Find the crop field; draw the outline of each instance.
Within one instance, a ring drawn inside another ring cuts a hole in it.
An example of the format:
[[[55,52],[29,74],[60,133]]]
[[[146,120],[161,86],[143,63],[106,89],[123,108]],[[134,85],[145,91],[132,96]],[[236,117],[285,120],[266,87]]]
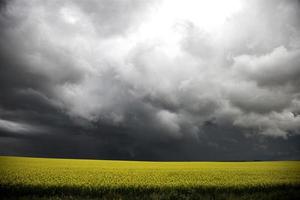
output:
[[[245,162],[154,162],[120,161],[87,160],[67,159],[56,159],[13,157],[3,157],[0,157],[0,192],[2,199],[300,199],[299,191],[300,187],[300,161]]]

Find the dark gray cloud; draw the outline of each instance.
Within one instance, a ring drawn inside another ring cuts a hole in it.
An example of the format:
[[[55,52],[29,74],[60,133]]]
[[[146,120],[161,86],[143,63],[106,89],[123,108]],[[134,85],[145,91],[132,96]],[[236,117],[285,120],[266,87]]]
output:
[[[0,73],[0,154],[22,155],[101,158],[110,159],[190,160],[197,159],[211,160],[260,159],[299,159],[300,109],[300,59],[300,44],[299,1],[268,0],[256,1],[231,0],[217,7],[210,1],[175,1],[165,0],[142,1],[138,0],[118,1],[62,1],[13,0],[1,2],[0,58],[1,62]]]

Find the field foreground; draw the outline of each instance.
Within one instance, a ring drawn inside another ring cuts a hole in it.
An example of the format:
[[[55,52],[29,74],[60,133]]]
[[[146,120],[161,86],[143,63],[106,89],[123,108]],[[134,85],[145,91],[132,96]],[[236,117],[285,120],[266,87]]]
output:
[[[118,161],[86,160],[64,159],[27,158],[19,157],[0,157],[0,192],[2,199],[300,199],[300,161],[247,162],[152,162]]]

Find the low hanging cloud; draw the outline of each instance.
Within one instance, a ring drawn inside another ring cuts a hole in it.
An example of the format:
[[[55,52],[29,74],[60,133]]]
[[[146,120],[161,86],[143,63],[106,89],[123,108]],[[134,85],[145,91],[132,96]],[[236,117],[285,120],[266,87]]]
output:
[[[129,130],[130,137],[150,137],[158,140],[162,137],[177,139],[191,138],[200,141],[210,133],[205,127],[209,124],[220,127],[230,127],[240,134],[262,135],[285,138],[299,134],[300,126],[300,23],[299,0],[230,1],[218,7],[204,1],[179,1],[159,0],[143,1],[138,0],[118,1],[114,0],[90,1],[63,1],[11,0],[2,5],[0,21],[2,27],[0,32],[2,97],[1,108],[8,111],[17,110],[23,114],[2,114],[2,127],[12,127],[14,122],[5,121],[5,117],[19,117],[31,115],[39,108],[29,104],[37,101],[36,106],[41,105],[41,110],[48,108],[47,116],[52,119],[53,124],[59,124],[55,112],[69,117],[71,126],[80,127],[86,131],[104,126]],[[16,99],[27,96],[22,104]],[[205,8],[210,8],[213,14],[207,13]],[[27,120],[35,121],[35,117],[27,117]],[[228,9],[218,10],[222,6]]]
[[[41,128],[35,127],[35,126],[20,122],[16,122],[7,120],[0,119],[0,130],[2,130],[14,133],[39,133],[43,132]]]

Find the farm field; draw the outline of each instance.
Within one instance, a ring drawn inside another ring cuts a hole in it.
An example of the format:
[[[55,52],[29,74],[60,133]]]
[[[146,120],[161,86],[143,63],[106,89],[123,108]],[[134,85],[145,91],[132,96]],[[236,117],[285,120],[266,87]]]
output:
[[[71,159],[29,158],[21,157],[8,157],[2,156],[0,159],[0,192],[2,199],[201,199],[300,199],[299,188],[300,190],[300,161],[245,162],[154,162],[87,160]]]

